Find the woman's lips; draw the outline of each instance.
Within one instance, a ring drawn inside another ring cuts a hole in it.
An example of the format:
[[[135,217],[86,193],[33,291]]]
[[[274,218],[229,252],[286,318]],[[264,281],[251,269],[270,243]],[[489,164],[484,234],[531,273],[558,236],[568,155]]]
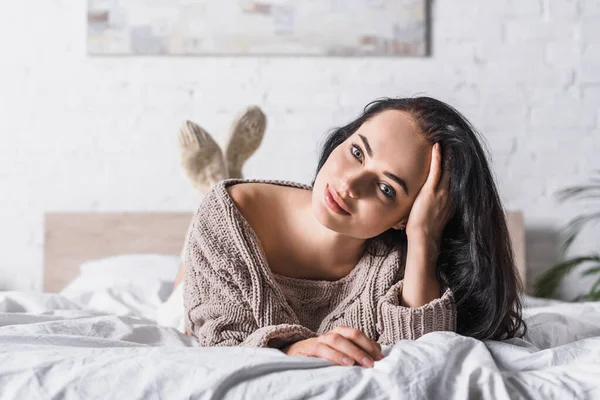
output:
[[[327,183],[325,190],[325,202],[328,207],[329,208],[333,211],[341,215],[349,215],[351,214],[344,209],[343,209],[341,205],[336,201],[335,196],[335,195]]]

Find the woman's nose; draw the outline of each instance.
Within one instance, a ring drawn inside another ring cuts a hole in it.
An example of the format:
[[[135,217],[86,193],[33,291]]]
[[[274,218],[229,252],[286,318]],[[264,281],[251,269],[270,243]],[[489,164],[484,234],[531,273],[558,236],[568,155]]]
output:
[[[341,196],[350,198],[355,199],[358,195],[357,191],[356,180],[353,178],[343,178],[340,183],[339,191]]]

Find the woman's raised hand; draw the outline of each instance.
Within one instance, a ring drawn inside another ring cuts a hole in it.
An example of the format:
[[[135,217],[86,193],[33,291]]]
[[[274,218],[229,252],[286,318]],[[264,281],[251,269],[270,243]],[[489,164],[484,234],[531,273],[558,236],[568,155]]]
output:
[[[304,356],[324,358],[342,366],[350,366],[356,363],[369,368],[373,366],[373,360],[378,361],[383,358],[380,345],[369,338],[361,331],[350,327],[339,326],[324,334],[314,338],[306,339],[292,344],[282,349],[283,352],[291,356]]]
[[[452,199],[450,195],[450,172],[446,170],[442,171],[442,160],[440,143],[436,143],[433,147],[429,174],[427,179],[417,196],[410,212],[406,227],[406,234],[409,240],[415,238],[420,240],[422,239],[439,244],[442,232],[445,226],[452,216],[454,209]]]

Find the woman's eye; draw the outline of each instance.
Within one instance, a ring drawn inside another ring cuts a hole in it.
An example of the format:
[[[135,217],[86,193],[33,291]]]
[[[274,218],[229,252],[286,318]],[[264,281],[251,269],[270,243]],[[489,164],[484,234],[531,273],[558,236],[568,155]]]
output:
[[[390,199],[394,199],[395,197],[395,190],[391,187],[385,184],[380,184],[379,187],[381,191],[384,195],[385,196]],[[361,149],[355,144],[354,143],[351,147],[351,152],[354,157],[360,161],[362,161],[363,157],[363,154]]]
[[[362,151],[355,145],[354,144],[351,148],[351,151],[354,157],[360,160],[362,160]]]
[[[380,184],[380,188],[383,194],[387,197],[391,199],[393,199],[395,195],[395,190],[392,188],[384,184]]]

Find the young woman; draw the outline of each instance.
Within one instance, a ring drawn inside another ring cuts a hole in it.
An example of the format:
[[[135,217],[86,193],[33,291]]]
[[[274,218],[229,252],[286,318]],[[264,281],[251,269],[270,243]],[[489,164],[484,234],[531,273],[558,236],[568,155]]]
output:
[[[519,296],[521,286],[515,267],[503,209],[486,157],[474,128],[458,111],[437,99],[421,98],[388,98],[371,102],[356,120],[332,131],[325,143],[312,186],[287,181],[232,179],[220,181],[207,193],[195,215],[186,245],[184,281],[185,328],[204,346],[256,346],[278,348],[288,354],[321,357],[342,365],[359,365],[370,367],[383,356],[380,345],[419,337],[432,331],[451,331],[480,339],[505,339],[525,333]]]

